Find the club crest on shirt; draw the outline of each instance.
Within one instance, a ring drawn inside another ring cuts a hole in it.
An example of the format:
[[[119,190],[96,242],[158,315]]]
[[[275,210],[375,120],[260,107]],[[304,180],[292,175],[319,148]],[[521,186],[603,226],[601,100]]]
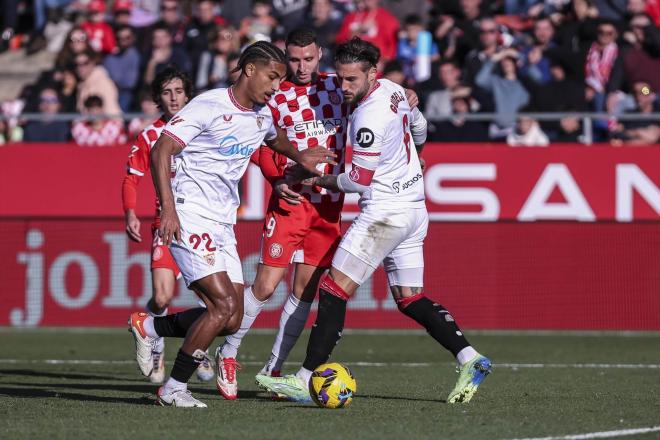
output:
[[[282,255],[283,251],[283,250],[282,246],[278,243],[274,243],[270,246],[269,253],[272,258],[278,258]]]
[[[333,105],[337,105],[340,104],[341,100],[337,92],[338,91],[333,90],[328,92],[328,96],[329,100]]]
[[[258,115],[256,118],[256,122],[259,129],[261,129],[264,120],[264,116]]]
[[[204,255],[204,258],[207,264],[211,266],[214,266],[215,262],[215,253],[209,253]]]

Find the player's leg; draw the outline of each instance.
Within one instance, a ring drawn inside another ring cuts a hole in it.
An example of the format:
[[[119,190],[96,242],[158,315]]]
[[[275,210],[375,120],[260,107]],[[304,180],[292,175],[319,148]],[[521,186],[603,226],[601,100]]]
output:
[[[347,300],[353,295],[359,286],[369,278],[386,255],[405,239],[407,229],[398,224],[393,215],[374,214],[362,212],[342,240],[332,260],[332,266],[328,274],[322,277],[319,286],[319,303],[317,317],[309,338],[306,355],[302,368],[293,376],[286,376],[282,378],[271,378],[261,375],[257,376],[257,382],[266,389],[290,400],[299,401],[310,401],[307,385],[314,369],[328,360],[343,331]]]
[[[176,283],[176,278],[175,274],[171,269],[160,267],[152,267],[152,278],[153,292],[152,297],[147,304],[147,312],[153,317],[161,317],[167,315],[167,310],[175,291]],[[165,345],[165,341],[163,337],[159,337],[156,342],[152,350],[153,364],[153,369],[149,377],[151,383],[162,383],[165,377],[165,358],[164,353]],[[168,254],[170,249],[165,248]],[[171,254],[168,258],[172,259]]]
[[[280,318],[278,331],[271,352],[270,358],[259,374],[275,376],[279,376],[283,365],[305,326],[318,286],[321,277],[327,269],[298,262],[295,267],[293,290],[288,296]]]
[[[490,361],[478,353],[469,343],[453,317],[445,307],[427,298],[423,293],[423,278],[424,270],[423,241],[426,235],[428,220],[426,210],[419,210],[416,214],[418,224],[416,230],[384,259],[383,264],[386,271],[391,292],[400,311],[426,329],[427,333],[455,356],[461,371],[459,382],[448,398],[449,403],[469,401],[481,382],[490,371]]]
[[[242,316],[242,304],[227,273],[223,271],[214,273],[193,282],[189,287],[194,290],[204,302],[206,306],[187,330],[183,344],[177,355],[168,380],[158,391],[159,402],[170,405],[174,403],[179,395],[183,404],[187,404],[187,400],[194,399],[187,391],[187,383],[200,364],[206,357],[206,351],[217,335],[234,333],[238,329],[236,316]],[[195,406],[206,406],[195,399]],[[234,326],[229,326],[231,320]]]
[[[307,220],[310,226],[302,241],[301,250],[296,252],[294,259],[296,266],[293,285],[293,292],[289,294],[280,318],[279,329],[271,353],[269,361],[259,374],[277,375],[281,369],[290,351],[297,341],[304,327],[317,291],[320,278],[331,265],[333,257],[341,240],[340,210],[334,204],[325,210],[323,206],[308,204],[307,209],[308,213]]]

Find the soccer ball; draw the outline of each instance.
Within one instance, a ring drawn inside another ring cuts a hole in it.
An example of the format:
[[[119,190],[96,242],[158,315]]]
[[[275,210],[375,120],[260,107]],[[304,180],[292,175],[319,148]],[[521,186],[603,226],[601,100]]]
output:
[[[325,408],[340,408],[348,406],[352,401],[354,395],[357,389],[357,384],[355,378],[347,367],[339,363],[328,363],[320,366],[313,371],[309,384],[309,389],[311,397],[318,406]]]

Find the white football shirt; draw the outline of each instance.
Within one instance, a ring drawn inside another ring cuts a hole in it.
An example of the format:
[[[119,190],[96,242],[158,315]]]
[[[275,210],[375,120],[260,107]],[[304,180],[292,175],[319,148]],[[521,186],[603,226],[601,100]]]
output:
[[[352,163],[362,168],[375,171],[368,190],[363,193],[360,199],[360,207],[371,205],[375,207],[391,208],[393,206],[410,207],[423,207],[425,198],[422,170],[409,127],[416,122],[402,87],[388,80],[380,79],[372,92],[360,101],[351,116],[351,124],[349,132],[353,152]],[[351,176],[351,180],[358,181],[358,176]]]
[[[231,88],[221,88],[206,92],[194,98],[167,123],[162,133],[179,142],[183,149],[175,158],[175,175],[172,181],[172,188],[176,209],[197,214],[203,217],[223,223],[235,224],[237,209],[240,203],[238,191],[238,183],[248,167],[250,156],[266,140],[273,140],[277,134],[270,109],[266,106],[256,106],[252,110],[241,106],[235,98]]]

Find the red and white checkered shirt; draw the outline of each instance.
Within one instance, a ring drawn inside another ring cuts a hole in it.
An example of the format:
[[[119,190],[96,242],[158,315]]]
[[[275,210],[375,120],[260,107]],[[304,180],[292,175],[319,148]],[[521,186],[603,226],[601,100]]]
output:
[[[344,169],[345,149],[349,106],[343,102],[343,96],[336,77],[321,72],[314,83],[304,86],[300,86],[288,81],[282,83],[280,89],[271,99],[268,104],[271,108],[276,124],[287,132],[287,138],[300,150],[320,146],[329,149],[337,154],[337,165],[320,164],[318,168],[326,174],[339,175]],[[319,187],[297,186],[293,189],[298,191],[313,203],[343,203],[343,194]]]
[[[144,128],[136,138],[131,148],[128,159],[127,168],[128,174],[132,174],[141,178],[150,170],[150,153],[157,140],[160,136],[167,122],[162,116],[151,124]],[[156,212],[155,225],[159,225],[160,205],[157,197],[155,201],[156,207]],[[172,167],[175,165],[172,160]]]
[[[119,145],[126,143],[126,137],[123,126],[123,121],[114,119],[105,121],[103,125],[100,129],[95,129],[90,121],[77,121],[73,124],[72,131],[72,135],[74,142],[80,146],[102,147]]]

